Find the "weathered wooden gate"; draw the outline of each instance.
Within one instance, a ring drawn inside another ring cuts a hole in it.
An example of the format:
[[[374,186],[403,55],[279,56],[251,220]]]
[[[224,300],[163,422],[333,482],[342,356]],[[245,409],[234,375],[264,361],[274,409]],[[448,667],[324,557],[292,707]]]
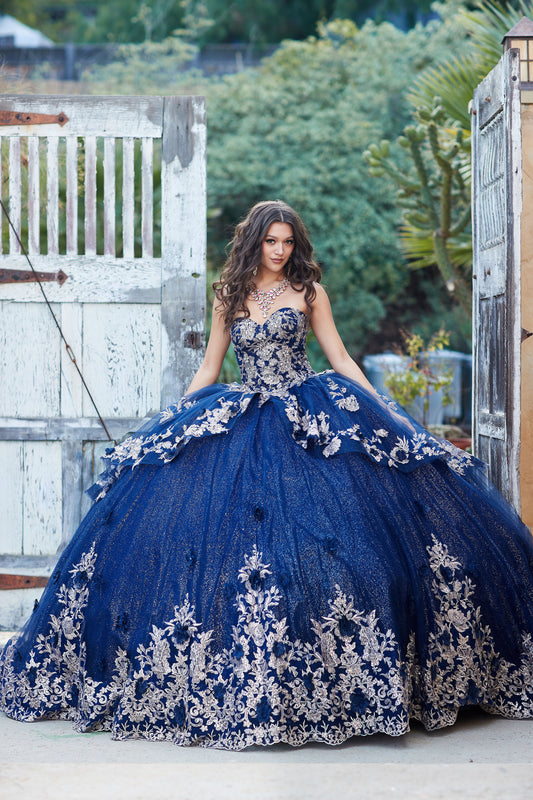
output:
[[[522,192],[519,51],[509,50],[475,90],[472,111],[473,157],[473,242],[474,246],[473,283],[473,441],[475,454],[488,463],[490,478],[519,511],[520,506],[519,464],[520,460],[520,384],[521,366],[520,355],[521,333],[520,300],[520,221]]]
[[[2,95],[0,99],[0,125],[2,196],[36,270],[42,273],[43,286],[112,436],[118,438],[137,427],[145,416],[181,396],[201,359],[205,322],[205,110],[203,97],[51,97]],[[0,553],[12,555],[3,562],[23,568],[24,556],[54,554],[70,539],[85,508],[83,492],[100,470],[99,456],[106,444],[105,436],[14,235],[3,218],[0,229]]]

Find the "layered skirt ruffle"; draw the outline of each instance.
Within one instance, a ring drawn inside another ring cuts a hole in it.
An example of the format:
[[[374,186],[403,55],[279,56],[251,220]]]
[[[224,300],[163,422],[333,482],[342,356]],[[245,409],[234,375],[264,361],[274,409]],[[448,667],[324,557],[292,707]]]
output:
[[[453,723],[460,707],[478,705],[489,712],[515,718],[533,717],[533,547],[530,532],[485,477],[481,463],[431,436],[385,398],[377,398],[334,372],[312,377],[283,396],[238,391],[238,387],[208,387],[159,414],[108,456],[106,473],[92,493],[99,497],[62,555],[39,604],[22,632],[7,645],[0,658],[0,707],[14,719],[69,718],[79,731],[111,730],[114,738],[165,739],[177,743],[237,749],[256,744],[322,742],[337,744],[354,735],[406,733],[413,717],[432,730]]]

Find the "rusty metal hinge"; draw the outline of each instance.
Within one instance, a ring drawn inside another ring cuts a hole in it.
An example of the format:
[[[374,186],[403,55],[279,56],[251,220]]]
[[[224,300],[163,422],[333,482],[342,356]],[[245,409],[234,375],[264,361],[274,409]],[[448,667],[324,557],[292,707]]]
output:
[[[61,269],[57,273],[42,272],[35,272],[28,270],[0,269],[0,284],[22,283],[33,282],[48,282],[57,281],[61,287],[68,277]]]
[[[185,339],[184,346],[196,350],[202,348],[202,335],[198,332],[192,331],[188,331],[185,335]]]
[[[15,111],[0,111],[0,126],[30,125],[57,124],[62,126],[70,120],[62,111],[58,114],[48,114],[27,112]]]

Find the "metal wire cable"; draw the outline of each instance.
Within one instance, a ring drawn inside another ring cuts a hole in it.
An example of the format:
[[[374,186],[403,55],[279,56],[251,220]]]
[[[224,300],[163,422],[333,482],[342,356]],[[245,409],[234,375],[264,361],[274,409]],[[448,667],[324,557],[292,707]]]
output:
[[[44,299],[61,337],[65,345],[66,351],[70,359],[77,371],[88,396],[89,397],[98,417],[99,421],[105,432],[107,437],[111,441],[115,441],[111,436],[92,395],[76,360],[74,353],[63,332],[60,324],[52,308],[44,289],[38,274],[33,265],[17,231],[13,224],[5,205],[0,197],[0,206],[17,241],[34,275]]]

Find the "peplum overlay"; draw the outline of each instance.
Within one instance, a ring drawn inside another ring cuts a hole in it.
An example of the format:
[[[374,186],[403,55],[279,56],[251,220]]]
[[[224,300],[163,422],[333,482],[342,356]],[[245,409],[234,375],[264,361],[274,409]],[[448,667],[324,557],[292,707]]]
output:
[[[184,446],[192,440],[230,432],[238,418],[248,412],[253,415],[259,406],[270,403],[294,441],[312,453],[327,458],[336,454],[355,452],[363,453],[376,462],[407,472],[422,464],[438,459],[446,461],[451,468],[463,475],[475,465],[484,471],[484,465],[465,452],[431,435],[389,398],[373,394],[352,380],[332,371],[316,374],[311,368],[305,350],[308,317],[299,309],[283,308],[273,313],[262,326],[249,318],[236,319],[232,327],[232,339],[242,375],[242,384],[215,384],[188,396],[161,412],[104,457],[107,467],[89,493],[93,498],[101,499],[123,469],[141,464],[164,464],[174,459]]]
[[[307,316],[296,308],[281,308],[261,325],[249,318],[236,319],[230,332],[241,370],[241,384],[208,386],[162,411],[105,456],[105,470],[90,492],[96,501],[61,556],[41,600],[21,632],[9,642],[0,655],[0,707],[14,719],[69,718],[78,731],[110,730],[114,739],[141,738],[232,749],[283,742],[296,746],[313,740],[337,745],[353,735],[405,734],[413,717],[431,730],[454,723],[460,707],[478,705],[490,713],[516,718],[533,717],[533,546],[530,531],[487,480],[483,463],[429,434],[393,402],[334,372],[314,373],[305,354]]]

